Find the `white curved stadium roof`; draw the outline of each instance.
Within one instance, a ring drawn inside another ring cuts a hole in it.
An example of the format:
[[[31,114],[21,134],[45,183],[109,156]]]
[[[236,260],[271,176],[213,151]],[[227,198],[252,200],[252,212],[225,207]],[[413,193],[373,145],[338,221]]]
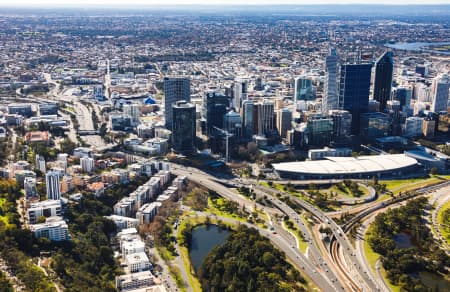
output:
[[[273,164],[274,169],[277,171],[294,173],[317,174],[352,174],[380,172],[384,172],[408,167],[418,164],[417,160],[402,154],[394,154],[390,155],[364,156],[355,157],[326,157],[326,160],[322,160],[298,162],[293,162]]]

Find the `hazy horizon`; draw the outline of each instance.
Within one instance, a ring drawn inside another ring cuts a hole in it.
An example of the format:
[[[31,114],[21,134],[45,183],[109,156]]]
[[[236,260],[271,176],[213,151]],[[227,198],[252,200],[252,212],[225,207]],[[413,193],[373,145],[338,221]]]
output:
[[[349,0],[345,1],[331,0],[316,0],[312,3],[304,0],[282,0],[278,1],[268,0],[249,0],[244,3],[238,0],[167,0],[163,1],[159,0],[130,0],[126,1],[120,0],[65,0],[62,4],[61,1],[51,0],[34,1],[30,0],[17,0],[12,2],[0,0],[0,7],[77,7],[81,8],[94,7],[116,7],[131,8],[140,7],[163,6],[241,6],[277,6],[290,5],[307,6],[330,5],[390,5],[394,6],[411,5],[429,6],[430,5],[450,5],[450,0],[436,0],[424,2],[423,0],[368,0],[364,1],[360,0]]]

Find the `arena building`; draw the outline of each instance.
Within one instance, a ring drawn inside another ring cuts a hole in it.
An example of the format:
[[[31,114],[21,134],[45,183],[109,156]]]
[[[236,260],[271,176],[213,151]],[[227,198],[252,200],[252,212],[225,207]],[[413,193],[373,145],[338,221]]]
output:
[[[375,176],[380,178],[397,177],[405,174],[409,174],[419,167],[418,160],[403,154],[394,154],[392,155],[362,156],[356,157],[326,157],[325,160],[283,163],[273,164],[274,170],[278,173],[281,178],[290,179],[344,179],[348,178],[361,179],[369,179]]]

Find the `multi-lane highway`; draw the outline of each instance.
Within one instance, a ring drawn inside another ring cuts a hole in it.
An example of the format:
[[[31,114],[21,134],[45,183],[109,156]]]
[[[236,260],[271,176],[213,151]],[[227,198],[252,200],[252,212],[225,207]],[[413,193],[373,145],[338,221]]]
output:
[[[298,248],[292,235],[276,224],[273,224],[277,235],[266,229],[260,230],[263,235],[267,236],[281,249],[285,252],[289,259],[310,278],[319,287],[324,291],[388,291],[387,285],[378,276],[373,274],[361,249],[361,243],[356,242],[356,251],[345,234],[355,222],[385,208],[396,201],[374,203],[364,209],[345,225],[342,227],[335,223],[329,215],[309,203],[294,196],[290,196],[292,200],[313,216],[320,222],[330,228],[332,232],[331,245],[322,244],[305,224],[299,214],[285,203],[278,199],[275,195],[278,191],[255,184],[252,180],[238,179],[221,179],[194,168],[171,164],[173,174],[186,176],[191,180],[210,189],[214,190],[227,199],[234,201],[251,210],[255,206],[269,214],[283,214],[289,216],[300,231],[308,246],[307,255],[303,254]],[[251,187],[257,197],[265,196],[277,209],[257,204],[226,186],[238,187],[243,185]],[[438,185],[417,190],[419,195],[450,185],[448,181]],[[409,198],[404,197],[396,200],[404,200]]]
[[[300,269],[319,287],[324,291],[345,291],[343,286],[328,266],[328,262],[324,261],[316,247],[311,245],[311,255],[308,259],[296,246],[295,240],[293,240],[289,233],[280,228],[275,226],[276,235],[271,231],[263,229],[260,230],[264,236],[268,236],[280,249],[284,251],[289,259]],[[241,205],[251,210],[255,205],[255,203],[240,195],[216,181],[214,177],[197,169],[171,164],[171,170],[174,174],[185,176],[189,179],[197,183],[217,192],[225,198],[236,202]],[[278,209],[271,208],[257,204],[257,208],[264,211],[269,214],[280,214],[279,209],[293,218],[305,235],[305,239],[312,243],[313,241],[312,237],[308,236],[309,231],[302,221],[299,215],[287,205],[277,199],[269,196]],[[239,182],[235,182],[236,186],[238,186]],[[230,185],[235,183],[229,181]]]

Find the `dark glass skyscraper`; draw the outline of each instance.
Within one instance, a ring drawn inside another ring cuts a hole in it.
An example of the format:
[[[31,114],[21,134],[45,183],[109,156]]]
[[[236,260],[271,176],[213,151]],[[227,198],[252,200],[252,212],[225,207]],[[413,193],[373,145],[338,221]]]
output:
[[[173,118],[172,127],[172,147],[175,152],[188,154],[194,152],[194,147],[196,135],[196,109],[194,105],[185,101],[178,101],[172,105],[172,114]]]
[[[207,92],[204,105],[206,122],[206,130],[208,135],[212,135],[215,131],[214,127],[222,129],[223,127],[223,123],[224,117],[227,112],[227,106],[229,103],[228,97],[218,92]]]
[[[172,105],[178,101],[182,100],[190,102],[190,79],[182,77],[165,77],[163,82],[165,101],[164,99],[165,109],[165,124],[167,129],[172,130],[172,119],[173,121],[172,112]]]
[[[374,99],[380,102],[380,111],[383,112],[386,108],[386,103],[390,98],[392,86],[393,72],[393,66],[394,68],[393,59],[393,52],[386,52],[375,62],[375,74],[373,95],[373,99]]]
[[[360,118],[360,114],[368,112],[368,108],[370,91],[370,85],[372,64],[345,64],[341,66],[339,90],[339,99],[341,108],[350,112],[352,116],[352,129],[351,133],[358,136],[360,128],[359,126]]]

